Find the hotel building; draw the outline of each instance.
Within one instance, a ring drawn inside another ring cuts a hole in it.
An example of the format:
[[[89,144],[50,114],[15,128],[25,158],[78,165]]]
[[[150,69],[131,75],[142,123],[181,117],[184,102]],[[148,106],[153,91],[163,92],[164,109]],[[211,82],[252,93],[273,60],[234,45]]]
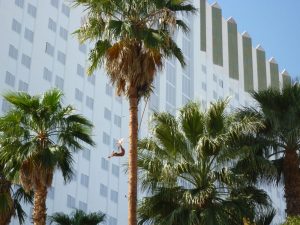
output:
[[[75,208],[81,209],[87,212],[102,211],[108,215],[107,225],[123,225],[127,223],[127,176],[124,172],[124,165],[127,158],[115,158],[108,160],[107,157],[115,147],[115,141],[121,137],[125,137],[125,147],[128,147],[128,129],[129,113],[126,99],[115,96],[114,89],[110,84],[103,69],[99,70],[92,76],[88,77],[85,73],[88,62],[89,44],[80,45],[72,32],[79,27],[83,13],[81,8],[70,8],[70,1],[56,0],[0,0],[0,31],[1,35],[0,48],[0,92],[4,93],[9,90],[29,92],[31,94],[37,94],[54,87],[61,89],[64,93],[64,103],[73,105],[78,111],[90,119],[95,124],[94,139],[97,144],[95,148],[86,146],[85,150],[74,155],[74,168],[75,174],[72,181],[65,185],[59,172],[55,174],[52,186],[49,190],[47,201],[48,214],[59,212],[69,213]],[[199,14],[192,16],[181,15],[189,26],[191,31],[187,34],[179,32],[174,35],[185,56],[187,65],[184,69],[173,59],[167,60],[163,71],[158,74],[154,83],[155,89],[149,100],[140,104],[139,112],[141,128],[139,132],[141,137],[147,135],[147,122],[153,111],[168,111],[172,113],[190,100],[198,100],[204,109],[214,100],[231,96],[229,112],[238,106],[248,106],[254,103],[247,92],[254,90],[263,90],[270,86],[279,89],[285,84],[291,83],[291,78],[286,70],[280,73],[278,64],[274,58],[267,59],[265,51],[262,46],[253,46],[251,37],[247,32],[239,33],[236,21],[232,18],[226,19],[222,17],[222,11],[218,3],[210,4],[205,0],[194,1],[195,6],[199,9]],[[283,191],[278,188],[265,188],[272,197],[275,207],[278,211],[274,224],[283,220],[285,204],[282,195]],[[1,96],[0,101],[0,114],[7,112],[9,105]],[[27,213],[31,213],[32,208],[26,207]],[[30,224],[31,219],[27,218],[26,224]],[[15,220],[11,224],[19,224]]]

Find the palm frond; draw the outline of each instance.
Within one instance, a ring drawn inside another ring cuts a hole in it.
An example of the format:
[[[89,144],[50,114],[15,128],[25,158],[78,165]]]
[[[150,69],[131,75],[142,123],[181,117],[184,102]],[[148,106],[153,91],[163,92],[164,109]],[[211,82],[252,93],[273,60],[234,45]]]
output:
[[[211,105],[207,112],[201,112],[198,104],[192,102],[181,108],[179,118],[167,113],[154,113],[149,137],[139,141],[139,156],[138,160],[139,174],[142,190],[147,191],[148,196],[143,199],[139,207],[139,224],[153,223],[158,224],[223,224],[233,224],[240,225],[244,218],[254,219],[256,212],[268,208],[271,204],[269,198],[265,192],[254,187],[256,180],[252,181],[246,170],[243,166],[248,166],[252,163],[260,163],[257,152],[262,153],[259,148],[255,149],[250,148],[252,142],[246,138],[253,136],[253,131],[261,129],[261,122],[245,114],[242,120],[234,115],[226,115],[225,110],[228,100],[224,100]],[[265,164],[260,169],[272,168],[266,163],[261,154],[261,159]],[[253,171],[257,179],[258,171]],[[252,159],[248,161],[250,155]]]

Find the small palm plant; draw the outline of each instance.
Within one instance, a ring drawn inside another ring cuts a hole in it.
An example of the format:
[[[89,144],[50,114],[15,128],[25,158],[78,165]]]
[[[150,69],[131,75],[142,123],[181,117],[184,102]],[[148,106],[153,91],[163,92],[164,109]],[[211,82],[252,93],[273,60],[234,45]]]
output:
[[[236,161],[230,153],[237,147],[231,145],[234,139],[240,136],[257,130],[261,125],[259,121],[247,116],[239,120],[232,116],[228,115],[224,112],[229,101],[219,101],[211,105],[207,112],[202,112],[197,103],[190,103],[181,109],[178,119],[169,113],[155,113],[153,117],[153,126],[151,132],[152,136],[139,141],[139,156],[138,165],[142,189],[150,195],[141,201],[139,209],[139,224],[151,224],[222,225],[242,225],[244,217],[254,221],[256,215],[261,215],[267,209],[271,208],[271,202],[268,196],[264,191],[257,188],[244,174],[234,172]]]
[[[0,131],[2,134],[0,157],[1,164],[4,165],[4,170],[7,175],[15,175],[9,179],[20,183],[26,192],[34,191],[34,200],[33,219],[34,225],[46,225],[46,205],[47,189],[51,186],[54,173],[56,170],[60,170],[66,182],[70,180],[72,176],[72,164],[73,162],[72,153],[82,149],[82,143],[93,145],[94,143],[91,137],[91,133],[92,123],[82,116],[74,113],[74,110],[72,106],[63,107],[61,103],[62,93],[55,89],[46,92],[42,95],[32,96],[26,93],[9,93],[3,96],[12,106],[12,109],[0,118]]]
[[[71,216],[68,215],[63,213],[56,213],[49,217],[50,223],[55,223],[55,225],[97,225],[101,223],[105,222],[106,215],[100,212],[96,213],[92,213],[88,214],[81,210],[77,210],[71,214]]]

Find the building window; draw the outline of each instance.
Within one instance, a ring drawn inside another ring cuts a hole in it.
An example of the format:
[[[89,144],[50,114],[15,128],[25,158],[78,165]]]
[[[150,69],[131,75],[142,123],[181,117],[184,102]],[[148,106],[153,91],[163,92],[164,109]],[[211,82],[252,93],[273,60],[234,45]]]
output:
[[[167,83],[166,88],[166,98],[167,102],[174,106],[176,105],[176,92],[175,87],[170,84]]]
[[[108,225],[117,225],[117,219],[113,217],[109,217],[109,220]]]
[[[201,68],[203,73],[206,74],[207,74],[207,67],[204,65],[202,65]]]
[[[28,92],[28,83],[25,82],[21,80],[20,79],[19,84],[18,91],[24,92]]]
[[[48,28],[54,32],[56,32],[57,26],[55,21],[50,18],[49,17],[48,24]]]
[[[24,6],[24,0],[15,0],[15,5],[16,5],[21,8],[25,7]]]
[[[122,96],[115,96],[116,101],[121,104],[122,104]]]
[[[28,2],[27,12],[28,14],[35,18],[36,17],[37,9],[36,7],[29,3]]]
[[[25,28],[24,37],[25,39],[32,43],[34,38],[34,34],[33,31],[29,30],[30,29]]]
[[[3,98],[2,105],[2,111],[5,113],[9,111],[11,107],[11,104],[4,99]]]
[[[149,106],[151,109],[158,110],[159,108],[159,97],[154,93],[153,93],[150,98],[150,102]]]
[[[82,66],[79,64],[77,64],[77,74],[82,77],[84,76],[84,70],[83,66]]]
[[[64,65],[65,65],[66,61],[66,55],[60,51],[58,51],[57,56],[57,60]]]
[[[95,108],[94,107],[94,99],[88,96],[86,96],[86,106],[91,109]]]
[[[51,0],[51,5],[56,8],[58,8],[58,0]]]
[[[113,190],[111,190],[110,194],[110,198],[112,202],[117,203],[118,203],[118,192],[117,192]]]
[[[79,45],[79,49],[82,53],[86,54],[87,49],[86,44],[81,44]]]
[[[166,73],[167,81],[174,85],[175,87],[176,83],[176,70],[174,66],[169,63],[167,63],[166,69]]]
[[[75,198],[73,196],[69,195],[67,195],[67,207],[70,208],[75,208]]]
[[[83,158],[87,159],[85,160],[90,160],[90,150],[88,149],[84,149],[82,153]]]
[[[83,98],[83,94],[77,87],[75,90],[75,99],[81,102],[82,102]]]
[[[185,76],[182,76],[182,90],[183,94],[184,94],[189,97],[191,96],[191,88],[190,79]]]
[[[110,135],[109,135],[105,132],[103,132],[103,143],[107,145],[110,145]]]
[[[20,24],[17,20],[13,19],[12,22],[12,30],[19,34],[21,33],[21,22]]]
[[[55,86],[61,90],[63,90],[64,84],[64,79],[58,76],[56,76],[55,81]]]
[[[63,4],[62,5],[62,9],[61,9],[63,14],[68,17],[70,16],[70,9],[67,5]]]
[[[72,181],[76,182],[77,181],[78,173],[75,169],[73,172],[72,179]]]
[[[104,197],[107,197],[108,193],[108,187],[106,185],[102,184],[100,184],[100,195]]]
[[[174,106],[169,104],[170,103],[166,103],[166,111],[171,114],[174,115],[176,114],[176,110]]]
[[[90,83],[94,85],[95,83],[95,76],[93,73],[91,76],[90,74],[87,78],[87,79]]]
[[[43,76],[44,80],[51,82],[52,80],[52,73],[48,68],[44,67]]]
[[[6,74],[5,79],[5,83],[10,86],[13,87],[15,86],[15,76],[11,74],[11,73],[7,71]]]
[[[204,109],[208,108],[207,107],[207,102],[204,100],[202,100],[201,103],[201,107]]]
[[[216,91],[213,91],[213,97],[216,101],[218,99],[218,95]]]
[[[235,98],[238,102],[239,100],[239,94],[237,93],[235,93]]]
[[[188,96],[182,95],[182,103],[183,105],[187,104],[190,100],[190,98],[186,97]]]
[[[48,197],[50,199],[54,199],[55,195],[55,188],[54,187],[50,187],[48,190],[47,198]]]
[[[60,28],[60,37],[64,39],[65,40],[69,39],[68,38],[68,32],[65,28],[61,27]]]
[[[17,60],[18,58],[18,52],[17,48],[16,48],[12,45],[10,43],[9,48],[9,56],[14,59]]]
[[[223,80],[219,80],[219,85],[222,89],[223,87]]]
[[[117,177],[119,177],[119,166],[118,166],[114,164],[112,164],[112,174]]]
[[[107,84],[106,85],[106,94],[110,96],[112,96],[113,89],[111,85]]]
[[[87,204],[81,201],[79,201],[79,210],[81,210],[85,212],[87,212]]]
[[[86,174],[81,174],[81,178],[80,182],[83,186],[88,187],[89,185],[89,176],[85,175]]]
[[[118,141],[118,139],[114,138],[113,137],[112,145],[114,149],[115,145]]]
[[[185,57],[189,58],[190,56],[191,51],[190,40],[189,40],[185,37],[183,37],[182,48],[183,53],[185,56]]]
[[[51,56],[55,55],[54,54],[54,46],[47,42],[46,43],[45,53],[46,53]]]
[[[114,115],[114,124],[119,127],[121,127],[121,117],[117,115]]]
[[[104,118],[107,120],[111,120],[111,112],[108,108],[104,108]]]
[[[213,81],[216,82],[217,82],[217,78],[216,74],[213,74]]]
[[[101,162],[101,168],[104,170],[108,171],[109,165],[108,159],[107,161],[106,159],[102,157]]]
[[[26,68],[30,69],[31,65],[31,59],[28,55],[22,54],[22,57],[21,62]]]
[[[207,91],[207,87],[206,83],[202,82],[202,89],[205,91]]]

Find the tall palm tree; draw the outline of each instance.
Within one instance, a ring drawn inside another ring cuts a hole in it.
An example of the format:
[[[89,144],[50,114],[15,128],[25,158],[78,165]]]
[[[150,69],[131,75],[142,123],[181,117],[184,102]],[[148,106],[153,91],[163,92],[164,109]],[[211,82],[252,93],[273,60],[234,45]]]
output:
[[[9,225],[10,222],[12,217],[17,217],[19,221],[19,224],[23,224],[25,220],[26,214],[22,208],[21,203],[30,204],[34,203],[33,202],[32,193],[28,194],[24,192],[23,188],[19,186],[13,186],[12,184],[3,173],[3,166],[0,165],[0,225]]]
[[[178,119],[167,113],[154,113],[151,137],[140,140],[139,145],[139,156],[138,165],[142,189],[150,195],[141,201],[139,209],[140,224],[196,225],[227,225],[242,224],[244,217],[254,221],[256,215],[260,215],[265,209],[270,207],[270,199],[264,191],[258,189],[242,174],[235,174],[233,170],[237,162],[231,158],[231,144],[235,138],[256,130],[261,126],[259,121],[248,117],[238,120],[224,112],[228,101],[220,101],[211,105],[207,112],[200,111],[198,103],[190,103],[181,109]]]
[[[128,97],[130,114],[129,123],[129,179],[128,204],[129,208],[128,219],[128,225],[136,225],[137,180],[137,149],[138,127],[138,106],[139,100],[143,97],[147,97],[151,91],[152,83],[157,71],[161,69],[165,58],[176,57],[183,66],[185,64],[183,54],[173,39],[173,34],[176,29],[180,29],[187,32],[188,28],[185,22],[178,18],[179,13],[191,13],[195,12],[195,8],[190,4],[188,0],[81,0],[74,0],[75,6],[83,6],[86,10],[87,14],[81,27],[75,32],[78,36],[80,42],[91,41],[95,43],[94,47],[90,52],[88,73],[90,74],[99,66],[104,64],[109,78],[112,84],[115,85],[118,95],[124,95]]]
[[[259,92],[253,92],[252,97],[257,101],[257,106],[252,108],[247,108],[240,113],[245,114],[249,114],[255,116],[263,121],[266,126],[255,135],[266,143],[269,143],[267,148],[264,149],[264,156],[270,159],[277,168],[279,173],[277,177],[278,181],[282,178],[284,182],[284,189],[287,206],[286,211],[289,216],[293,216],[300,215],[300,172],[299,168],[300,164],[299,158],[300,142],[300,85],[296,83],[296,84],[289,86],[285,86],[281,91],[270,89]]]
[[[16,174],[12,179],[20,183],[26,191],[34,191],[34,202],[33,219],[34,225],[45,225],[46,221],[46,204],[47,190],[51,185],[54,173],[57,169],[61,171],[65,181],[71,180],[72,174],[72,164],[73,162],[72,153],[77,151],[83,148],[82,143],[93,145],[94,143],[91,136],[92,123],[82,116],[74,113],[74,109],[71,106],[63,107],[61,103],[62,95],[60,91],[54,89],[46,92],[41,96],[32,96],[26,93],[9,93],[3,96],[12,105],[12,109],[0,118],[0,131],[3,135],[1,142],[0,161],[4,166],[7,175]]]
[[[88,214],[81,210],[77,210],[71,214],[71,216],[66,215],[68,214],[60,213],[56,213],[49,217],[51,225],[53,223],[55,223],[57,225],[97,225],[103,222],[105,222],[106,215],[100,212],[96,213],[92,213]]]

